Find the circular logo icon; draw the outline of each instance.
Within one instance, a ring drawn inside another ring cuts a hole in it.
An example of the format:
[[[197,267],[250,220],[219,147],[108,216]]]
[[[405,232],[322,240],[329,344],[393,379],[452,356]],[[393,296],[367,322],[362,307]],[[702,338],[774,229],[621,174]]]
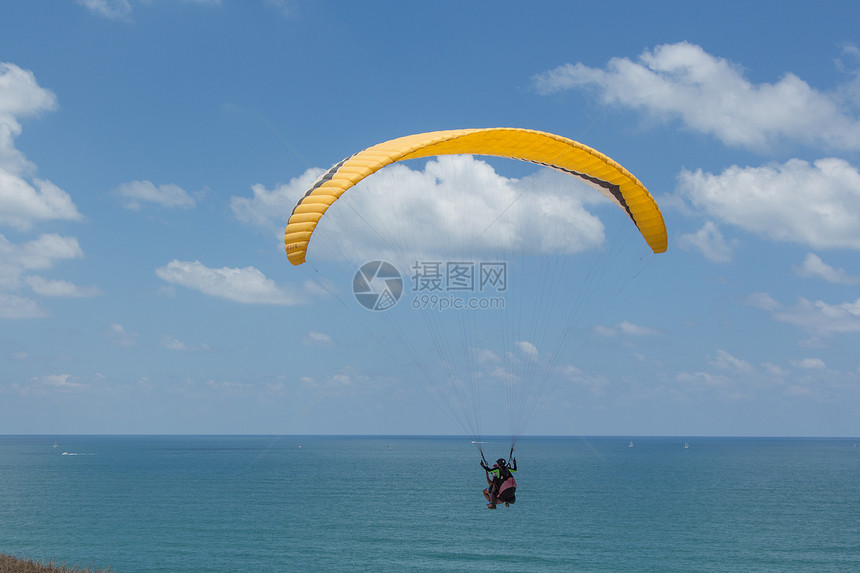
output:
[[[387,310],[395,305],[403,293],[403,281],[398,269],[386,261],[370,261],[361,266],[356,273],[353,280],[353,290],[356,300],[367,309],[377,311]]]

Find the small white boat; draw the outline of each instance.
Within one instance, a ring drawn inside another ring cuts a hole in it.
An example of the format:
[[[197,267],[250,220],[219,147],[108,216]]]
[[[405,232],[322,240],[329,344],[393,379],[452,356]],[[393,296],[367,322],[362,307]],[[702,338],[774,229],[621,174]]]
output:
[[[685,441],[684,445],[684,449],[689,449],[689,445],[688,442]]]
[[[632,440],[629,443],[628,448],[633,448],[634,446],[634,444]]]

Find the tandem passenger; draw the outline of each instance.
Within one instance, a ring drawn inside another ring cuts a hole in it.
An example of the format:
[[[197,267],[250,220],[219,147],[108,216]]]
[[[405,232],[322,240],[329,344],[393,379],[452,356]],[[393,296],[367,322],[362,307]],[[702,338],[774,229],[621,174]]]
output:
[[[512,466],[508,466],[505,459],[501,458],[496,461],[492,468],[488,467],[483,459],[480,462],[481,467],[485,470],[488,487],[482,491],[488,503],[487,507],[495,510],[497,503],[504,503],[507,508],[516,501],[515,496],[515,491],[517,485],[513,475],[517,470],[517,465],[516,458],[512,459]]]

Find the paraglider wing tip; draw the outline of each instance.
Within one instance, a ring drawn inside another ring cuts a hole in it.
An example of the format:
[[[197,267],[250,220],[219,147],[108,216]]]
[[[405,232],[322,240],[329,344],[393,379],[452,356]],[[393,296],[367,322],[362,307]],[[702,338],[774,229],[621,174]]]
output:
[[[294,243],[286,243],[286,249],[287,256],[291,264],[295,266],[302,265],[305,261],[305,250],[301,249],[300,246]]]

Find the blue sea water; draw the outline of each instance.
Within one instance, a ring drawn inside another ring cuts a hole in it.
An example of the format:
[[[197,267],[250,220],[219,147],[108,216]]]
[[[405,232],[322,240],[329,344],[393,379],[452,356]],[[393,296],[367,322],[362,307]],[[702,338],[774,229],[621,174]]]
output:
[[[518,444],[517,503],[509,508],[487,509],[481,491],[486,485],[476,449],[466,439],[447,437],[148,436],[0,436],[0,552],[34,559],[63,561],[71,565],[110,567],[116,572],[442,571],[744,571],[860,571],[860,451],[854,439],[708,438],[671,438],[631,438],[522,438]],[[508,445],[500,439],[483,444],[489,459],[505,455]]]

